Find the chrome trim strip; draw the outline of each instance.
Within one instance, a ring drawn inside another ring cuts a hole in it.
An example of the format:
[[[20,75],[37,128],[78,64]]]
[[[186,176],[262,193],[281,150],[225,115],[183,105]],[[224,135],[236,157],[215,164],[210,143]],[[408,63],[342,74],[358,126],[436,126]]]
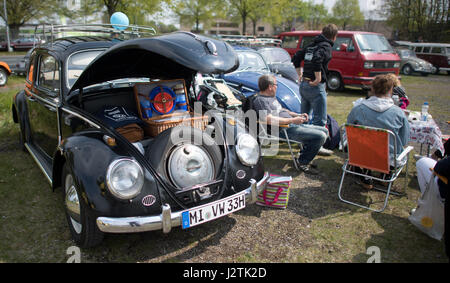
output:
[[[98,129],[102,128],[99,125],[91,121],[85,117],[64,107],[61,108],[61,109],[66,112],[77,117],[78,118],[86,122],[96,128]]]
[[[182,226],[182,211],[172,212],[169,204],[164,204],[162,207],[162,212],[160,215],[152,216],[142,216],[118,218],[108,217],[98,217],[96,221],[100,231],[107,233],[131,233],[158,230],[163,230],[164,233],[169,233],[172,227]],[[253,179],[250,180],[251,185],[245,190],[246,202],[249,204],[255,203],[258,195],[265,186],[269,178],[268,172],[266,172],[261,180],[257,182]]]
[[[52,180],[45,170],[42,165],[39,161],[32,149],[31,149],[27,143],[24,143],[25,146],[34,160],[38,165],[38,166],[44,174],[48,182],[52,185]]]

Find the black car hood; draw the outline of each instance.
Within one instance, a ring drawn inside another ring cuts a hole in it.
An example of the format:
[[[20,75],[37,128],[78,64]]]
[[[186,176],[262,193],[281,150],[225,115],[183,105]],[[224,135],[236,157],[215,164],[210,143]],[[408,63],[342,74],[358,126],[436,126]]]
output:
[[[194,73],[218,74],[232,72],[239,66],[238,56],[230,45],[222,41],[186,32],[176,32],[169,34],[148,38],[129,40],[111,47],[89,64],[72,87],[71,91],[95,84],[116,79],[127,78],[145,77],[155,79],[190,79]]]

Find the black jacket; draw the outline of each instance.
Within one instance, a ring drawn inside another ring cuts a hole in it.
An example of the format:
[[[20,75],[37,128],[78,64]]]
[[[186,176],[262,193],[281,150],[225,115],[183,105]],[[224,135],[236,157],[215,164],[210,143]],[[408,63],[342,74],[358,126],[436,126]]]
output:
[[[303,77],[315,80],[314,72],[318,72],[321,71],[322,80],[321,81],[322,83],[326,82],[327,78],[328,68],[328,64],[332,57],[332,47],[334,43],[330,40],[323,36],[323,33],[314,38],[314,42],[309,45],[303,49],[296,52],[296,53],[292,59],[295,68],[299,68],[302,61],[305,61],[303,69]],[[308,53],[308,50],[313,52],[313,56],[311,60],[305,59],[305,54]]]

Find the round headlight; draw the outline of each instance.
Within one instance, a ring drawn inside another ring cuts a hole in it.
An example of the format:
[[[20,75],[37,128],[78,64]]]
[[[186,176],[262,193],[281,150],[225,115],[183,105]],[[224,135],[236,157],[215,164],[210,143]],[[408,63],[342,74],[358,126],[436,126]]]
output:
[[[142,168],[136,161],[129,159],[119,159],[111,163],[108,167],[106,181],[107,179],[107,185],[111,193],[115,196],[121,199],[129,199],[134,197],[139,194],[142,188],[144,181],[144,176]]]
[[[256,165],[259,159],[260,155],[260,149],[258,144],[256,140],[249,134],[240,134],[237,139],[236,152],[238,157],[242,164],[246,165],[247,166],[251,166]]]

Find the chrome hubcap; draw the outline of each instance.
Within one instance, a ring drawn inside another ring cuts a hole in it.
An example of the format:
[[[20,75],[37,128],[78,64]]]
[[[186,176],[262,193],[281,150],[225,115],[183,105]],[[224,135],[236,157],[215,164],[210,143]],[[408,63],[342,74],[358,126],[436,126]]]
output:
[[[339,78],[335,76],[334,76],[329,79],[329,87],[334,90],[334,89],[338,89],[339,88],[341,83]]]
[[[7,78],[6,74],[2,71],[0,71],[0,85],[4,85],[6,82],[6,78]]]
[[[69,215],[71,222],[72,226],[76,233],[80,234],[82,230],[82,226],[80,222],[80,205],[78,196],[73,179],[72,175],[66,175],[65,186],[65,205]]]

